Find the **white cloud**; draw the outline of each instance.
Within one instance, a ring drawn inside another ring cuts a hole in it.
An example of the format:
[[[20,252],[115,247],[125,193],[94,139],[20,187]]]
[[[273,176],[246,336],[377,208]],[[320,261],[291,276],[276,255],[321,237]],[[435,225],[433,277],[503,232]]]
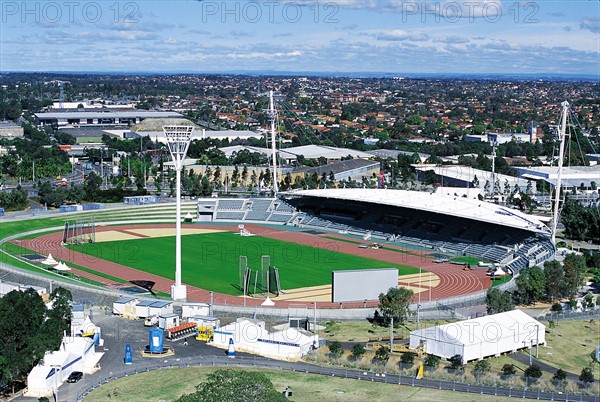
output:
[[[580,25],[580,28],[584,29],[589,30],[592,32],[596,33],[600,32],[600,18],[582,18]]]
[[[391,29],[393,30],[381,31],[377,37],[377,40],[388,41],[425,41],[429,39],[429,35],[421,31],[408,31],[400,29]]]

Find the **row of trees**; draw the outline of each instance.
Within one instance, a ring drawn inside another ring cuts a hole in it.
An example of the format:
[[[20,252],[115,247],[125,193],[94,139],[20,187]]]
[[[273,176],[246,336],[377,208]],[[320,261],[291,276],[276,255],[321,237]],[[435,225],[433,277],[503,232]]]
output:
[[[555,260],[545,262],[543,268],[536,266],[522,269],[516,279],[516,289],[513,293],[503,292],[493,287],[487,292],[486,301],[488,315],[512,310],[515,304],[531,304],[542,300],[546,300],[552,303],[563,298],[573,299],[577,294],[577,288],[583,284],[584,276],[587,270],[585,256],[569,253],[562,264]]]
[[[72,315],[69,303],[72,299],[72,295],[68,290],[58,287],[49,295],[52,302],[52,308],[48,309],[39,294],[32,289],[28,289],[24,291],[11,291],[0,299],[0,385],[6,387],[22,381],[31,370],[44,356],[45,352],[57,350],[62,340],[65,331],[69,331]]]

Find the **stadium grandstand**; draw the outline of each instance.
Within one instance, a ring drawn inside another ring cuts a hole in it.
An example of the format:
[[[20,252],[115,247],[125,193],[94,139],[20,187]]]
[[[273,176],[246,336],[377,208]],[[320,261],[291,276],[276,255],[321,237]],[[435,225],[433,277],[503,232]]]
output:
[[[218,221],[255,222],[298,226],[382,240],[410,248],[429,250],[431,255],[440,258],[451,258],[457,256],[471,256],[495,263],[513,273],[517,273],[520,269],[539,264],[554,257],[555,248],[550,238],[550,229],[540,221],[517,210],[482,201],[418,191],[375,189],[325,189],[321,190],[303,190],[281,194],[281,198],[206,198],[197,200],[197,222]]]

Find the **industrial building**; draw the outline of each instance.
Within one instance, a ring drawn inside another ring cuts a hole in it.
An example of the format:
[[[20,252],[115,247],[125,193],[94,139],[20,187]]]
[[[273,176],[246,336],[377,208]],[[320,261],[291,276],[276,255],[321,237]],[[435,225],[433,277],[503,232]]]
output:
[[[103,110],[101,111],[83,111],[61,112],[44,112],[35,114],[36,120],[40,125],[56,125],[60,127],[70,125],[79,126],[102,125],[129,125],[136,124],[145,119],[152,118],[180,118],[184,117],[180,113],[168,111],[129,110],[125,111],[111,110]]]
[[[523,349],[545,344],[545,326],[519,309],[506,312],[413,331],[410,334],[410,349],[421,349],[424,353],[448,359],[456,355],[461,355],[464,363],[475,360],[481,360],[487,357],[510,353]]]

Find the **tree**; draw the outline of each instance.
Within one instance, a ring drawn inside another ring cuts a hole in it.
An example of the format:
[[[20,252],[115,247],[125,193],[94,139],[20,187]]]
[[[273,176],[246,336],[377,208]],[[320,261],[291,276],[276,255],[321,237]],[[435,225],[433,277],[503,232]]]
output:
[[[388,347],[384,346],[380,346],[377,350],[374,357],[374,360],[381,362],[387,362],[389,359],[390,354],[390,350]]]
[[[438,356],[432,355],[427,355],[424,360],[423,364],[428,367],[430,367],[434,369],[438,367],[439,365],[440,359]]]
[[[343,347],[340,341],[333,341],[329,346],[329,350],[331,355],[333,355],[333,357],[340,357],[343,353]]]
[[[555,373],[552,378],[554,380],[560,382],[566,380],[567,376],[567,372],[559,368]]]
[[[534,363],[528,367],[524,372],[525,377],[536,380],[537,379],[538,379],[542,376],[542,372],[540,367],[536,364]]]
[[[517,290],[520,303],[527,304],[534,303],[542,298],[545,292],[545,277],[542,269],[534,265],[534,267],[522,269],[516,279]]]
[[[463,367],[463,359],[462,355],[458,354],[456,354],[449,358],[449,361],[451,365],[451,369],[458,370],[462,369]]]
[[[352,353],[352,357],[357,360],[361,358],[364,354],[365,353],[365,349],[363,345],[359,343],[358,343],[354,345],[351,352]]]
[[[566,286],[566,292],[567,296],[574,296],[577,292],[577,288],[583,283],[584,275],[586,271],[586,262],[584,256],[573,253],[569,253],[565,258],[563,262],[563,266],[564,270]]]
[[[43,358],[47,348],[46,340],[49,336],[39,329],[47,318],[47,310],[40,296],[32,288],[24,291],[11,291],[0,299],[0,357],[0,374],[3,382],[9,384],[28,372]],[[58,349],[57,343],[52,350]]]
[[[177,400],[177,402],[209,402],[216,401],[249,402],[282,402],[287,400],[281,393],[276,391],[272,383],[265,374],[258,372],[244,371],[228,369],[220,369],[208,375],[206,381],[198,385],[195,393],[184,395]]]
[[[394,319],[394,324],[399,325],[403,323],[410,313],[409,306],[414,293],[409,289],[402,287],[397,288],[390,288],[386,294],[382,293],[379,296],[379,308],[387,325],[389,325],[392,318]]]
[[[565,291],[566,283],[565,279],[564,270],[561,264],[555,260],[550,261],[546,261],[544,264],[545,290],[546,295],[552,303],[555,300],[565,296]]]
[[[515,364],[504,364],[501,370],[503,374],[504,375],[508,376],[516,374],[516,369],[514,365]]]
[[[487,313],[490,314],[495,314],[503,312],[512,310],[514,307],[511,294],[501,291],[497,288],[492,288],[488,290],[486,297]]]
[[[411,365],[414,364],[414,354],[412,353],[403,353],[401,354],[401,358],[400,360],[402,364],[407,364]]]
[[[491,366],[488,360],[481,360],[476,362],[474,366],[473,371],[476,377],[478,377],[487,373],[491,370]]]
[[[586,386],[594,382],[594,375],[592,370],[590,367],[586,367],[584,368],[583,368],[579,377],[579,380]]]

